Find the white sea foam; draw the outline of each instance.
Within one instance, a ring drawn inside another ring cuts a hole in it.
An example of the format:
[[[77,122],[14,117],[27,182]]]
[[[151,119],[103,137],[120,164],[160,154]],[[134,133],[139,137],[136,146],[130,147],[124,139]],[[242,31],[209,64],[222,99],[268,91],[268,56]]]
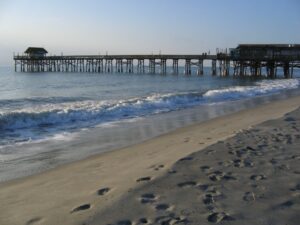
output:
[[[258,82],[256,82],[256,85],[252,86],[236,86],[222,89],[214,90],[210,90],[206,92],[203,96],[203,97],[208,98],[213,98],[216,100],[222,99],[223,100],[234,99],[238,99],[248,97],[252,97],[261,95],[270,94],[278,92],[282,90],[293,89],[298,88],[300,84],[300,80],[298,79],[287,79],[285,80],[265,80]]]
[[[135,98],[127,100],[113,101],[82,101],[70,103],[48,104],[8,112],[0,113],[0,128],[5,129],[20,129],[35,126],[42,128],[48,127],[52,125],[66,124],[69,123],[71,127],[73,122],[89,122],[97,120],[97,122],[101,122],[114,121],[115,119],[128,118],[145,115],[161,111],[166,109],[171,110],[179,108],[196,100],[202,97],[198,95],[193,98],[187,94],[175,95],[177,94],[168,94],[164,95],[160,94],[153,94],[153,95],[140,98]]]
[[[165,94],[155,93],[144,97],[121,100],[103,101],[82,100],[78,101],[61,103],[49,103],[8,112],[0,111],[0,129],[3,139],[7,136],[17,136],[20,141],[29,141],[32,139],[40,139],[43,134],[47,135],[52,134],[58,135],[63,132],[81,129],[92,126],[109,124],[111,125],[116,121],[135,119],[148,115],[171,111],[203,104],[213,103],[236,100],[263,95],[271,94],[279,92],[283,90],[299,88],[300,82],[298,79],[286,79],[284,80],[266,80],[260,81],[251,86],[236,86],[213,90],[209,90],[204,93],[171,93]],[[64,133],[62,137],[66,137]]]

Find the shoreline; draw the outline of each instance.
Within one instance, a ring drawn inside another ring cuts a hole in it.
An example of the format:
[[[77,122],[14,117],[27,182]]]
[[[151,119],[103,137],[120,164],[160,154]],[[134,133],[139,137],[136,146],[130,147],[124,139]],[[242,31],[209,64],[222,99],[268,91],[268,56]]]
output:
[[[135,145],[89,157],[80,161],[71,163],[39,174],[6,182],[0,184],[0,193],[1,209],[0,224],[79,224],[79,221],[83,221],[104,210],[133,189],[142,185],[144,182],[136,182],[141,178],[154,180],[162,176],[176,161],[185,156],[202,149],[218,141],[226,139],[241,131],[265,121],[278,118],[299,107],[300,96],[284,100],[280,100],[225,116],[219,117],[211,120],[181,128]],[[76,207],[89,202],[91,208],[83,212],[71,213]],[[98,190],[106,191],[110,193],[103,197],[99,196]]]
[[[251,98],[214,104],[206,104],[181,110],[138,118],[133,123],[131,119],[117,122],[110,125],[100,125],[90,129],[73,133],[66,134],[66,137],[51,138],[40,141],[29,143],[25,143],[15,146],[8,146],[3,150],[9,153],[4,155],[4,163],[0,167],[0,183],[37,174],[71,163],[110,151],[120,149],[141,143],[159,136],[165,134],[169,133],[183,127],[207,121],[211,119],[256,107],[271,102],[289,98],[300,95],[299,90],[292,90],[273,95],[259,96]],[[10,160],[5,160],[7,156]]]

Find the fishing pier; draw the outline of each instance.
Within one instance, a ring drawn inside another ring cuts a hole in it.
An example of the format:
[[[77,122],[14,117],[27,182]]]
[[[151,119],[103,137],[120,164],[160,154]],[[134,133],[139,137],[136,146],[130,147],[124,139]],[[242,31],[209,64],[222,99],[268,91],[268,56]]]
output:
[[[204,61],[210,61],[211,65],[211,75],[216,76],[235,76],[242,77],[249,76],[256,77],[265,76],[269,78],[277,78],[277,70],[282,70],[284,77],[289,78],[293,77],[294,68],[300,68],[300,45],[276,44],[244,44],[234,48],[221,51],[217,50],[215,55],[204,53],[197,55],[168,55],[164,54],[148,55],[88,55],[48,56],[47,51],[43,48],[30,47],[26,50],[24,55],[14,55],[15,71],[26,72],[73,72],[106,73],[132,73],[167,74],[168,71],[173,74],[180,74],[179,65],[184,65],[183,73],[190,76],[193,72],[199,75],[204,75]]]

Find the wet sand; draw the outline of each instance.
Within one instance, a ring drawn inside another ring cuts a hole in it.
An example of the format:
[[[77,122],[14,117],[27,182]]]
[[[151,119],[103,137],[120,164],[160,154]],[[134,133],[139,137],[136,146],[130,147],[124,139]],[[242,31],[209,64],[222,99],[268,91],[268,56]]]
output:
[[[0,184],[0,224],[116,224],[120,225],[139,224],[209,224],[213,223],[228,224],[294,224],[299,220],[299,179],[300,173],[298,148],[300,123],[299,110],[289,114],[279,120],[283,115],[300,107],[300,97],[286,99],[183,128],[133,146],[95,156],[36,175]],[[253,126],[266,121],[266,122],[253,128]]]

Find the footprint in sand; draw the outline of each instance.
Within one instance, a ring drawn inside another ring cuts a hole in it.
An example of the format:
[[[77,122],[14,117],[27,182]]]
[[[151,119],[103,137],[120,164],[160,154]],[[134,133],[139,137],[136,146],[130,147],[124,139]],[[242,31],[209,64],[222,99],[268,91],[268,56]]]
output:
[[[207,184],[200,184],[202,185],[198,185],[198,188],[203,191],[205,191],[211,186]]]
[[[292,117],[288,117],[284,119],[286,122],[293,122],[297,120]]]
[[[150,168],[156,171],[157,171],[165,167],[163,164],[158,164],[160,165],[153,165],[148,168]]]
[[[150,181],[152,179],[149,175],[148,177],[142,177],[136,180],[137,182],[141,182]]]
[[[157,171],[163,168],[164,168],[164,164],[163,166],[162,164],[157,166],[153,169]]]
[[[298,132],[300,131],[297,126],[295,126],[295,125],[291,127],[292,129]],[[295,135],[294,134],[295,138],[299,138],[299,135]]]
[[[300,160],[300,155],[294,155],[290,158],[293,159]],[[300,137],[299,138],[300,140]]]
[[[220,171],[215,171],[215,172],[208,175],[209,179],[213,181],[218,181],[222,180],[222,179],[224,175],[224,173]]]
[[[207,217],[207,219],[208,221],[214,223],[218,223],[222,221],[230,221],[234,220],[234,218],[224,212],[216,212],[211,214]]]
[[[190,138],[185,138],[184,141],[186,143],[190,141]]]
[[[217,190],[213,187],[211,187],[207,189],[205,194],[203,198],[203,202],[205,205],[209,205],[214,203],[217,199],[219,199],[223,197],[222,193]]]
[[[176,216],[176,215],[172,213],[172,214],[165,216],[160,216],[155,219],[155,224],[165,225],[182,224],[187,224],[189,222],[185,217],[181,216]]]
[[[233,161],[231,160],[225,160],[227,161],[222,161],[218,162],[218,166],[219,165],[223,167],[229,167],[233,165]]]
[[[216,171],[208,175],[209,179],[213,181],[217,181],[226,180],[226,181],[231,180],[235,180],[237,179],[233,176],[232,176],[230,172],[226,173],[224,173],[220,171]]]
[[[201,166],[200,168],[202,171],[203,172],[207,172],[211,170],[211,167],[204,165],[205,166]]]
[[[193,160],[193,157],[186,157],[179,159],[179,162],[188,161]]]
[[[81,205],[75,208],[70,212],[72,213],[77,212],[89,209],[91,208],[91,205],[89,204],[85,204]]]
[[[129,220],[120,220],[122,221],[118,221],[117,224],[118,225],[132,225],[133,223]]]
[[[255,201],[256,197],[255,199],[255,194],[252,192],[246,192],[243,197],[243,200],[248,202],[253,201]]]
[[[169,170],[168,173],[170,174],[174,174],[178,172],[175,170]]]
[[[142,195],[141,196],[141,202],[142,204],[153,203],[157,200],[157,197],[152,193],[146,193]]]
[[[256,156],[263,156],[265,154],[262,152],[258,151],[253,154]]]
[[[279,165],[276,167],[274,167],[280,170],[289,170],[290,168],[290,166],[286,164],[283,164]]]
[[[165,211],[169,209],[170,209],[170,205],[169,205],[165,203],[162,203],[155,206],[155,208],[156,210],[161,211]]]
[[[178,183],[177,186],[181,188],[188,187],[192,187],[197,185],[197,182],[193,181],[185,181],[187,182]]]
[[[213,186],[211,186],[211,187],[207,189],[206,194],[208,194],[214,197],[218,197],[222,196],[222,193],[219,191]]]
[[[204,152],[206,153],[204,154],[209,155],[213,154],[217,151],[215,150],[208,150]]]
[[[300,183],[296,185],[294,186],[296,187],[289,189],[292,191],[299,191],[300,189]]]
[[[206,205],[213,204],[215,201],[213,196],[209,194],[205,194],[205,196],[203,198],[203,203]]]
[[[260,144],[256,147],[258,147],[258,149],[263,150],[266,148],[268,148],[268,144]]]
[[[287,200],[289,201],[286,201],[272,208],[279,210],[277,209],[281,210],[286,209],[292,207],[295,203],[291,200]]]
[[[261,175],[253,175],[249,178],[252,180],[256,181],[263,180],[267,179],[265,175],[259,174]]]
[[[140,218],[138,222],[138,224],[147,224],[148,223],[148,219],[146,218]]]
[[[249,159],[241,160],[243,159],[234,159],[233,161],[233,165],[238,168],[249,167],[253,167],[254,163]]]
[[[278,162],[278,160],[277,160],[273,158],[272,158],[269,162],[273,165],[277,164]]]
[[[189,221],[186,217],[182,216],[176,216],[176,215],[172,213],[173,214],[171,214],[167,216],[160,216],[155,219],[155,224],[165,225],[182,224],[188,224],[189,222]]]
[[[241,157],[245,155],[246,154],[248,153],[242,150],[232,150],[234,151],[229,151],[229,153],[236,156],[240,158]]]
[[[33,218],[26,222],[26,225],[32,225],[37,223],[43,219],[39,217],[34,217],[36,218]]]
[[[102,188],[97,191],[97,194],[101,196],[102,196],[109,192],[111,189],[107,187],[103,188]]]

